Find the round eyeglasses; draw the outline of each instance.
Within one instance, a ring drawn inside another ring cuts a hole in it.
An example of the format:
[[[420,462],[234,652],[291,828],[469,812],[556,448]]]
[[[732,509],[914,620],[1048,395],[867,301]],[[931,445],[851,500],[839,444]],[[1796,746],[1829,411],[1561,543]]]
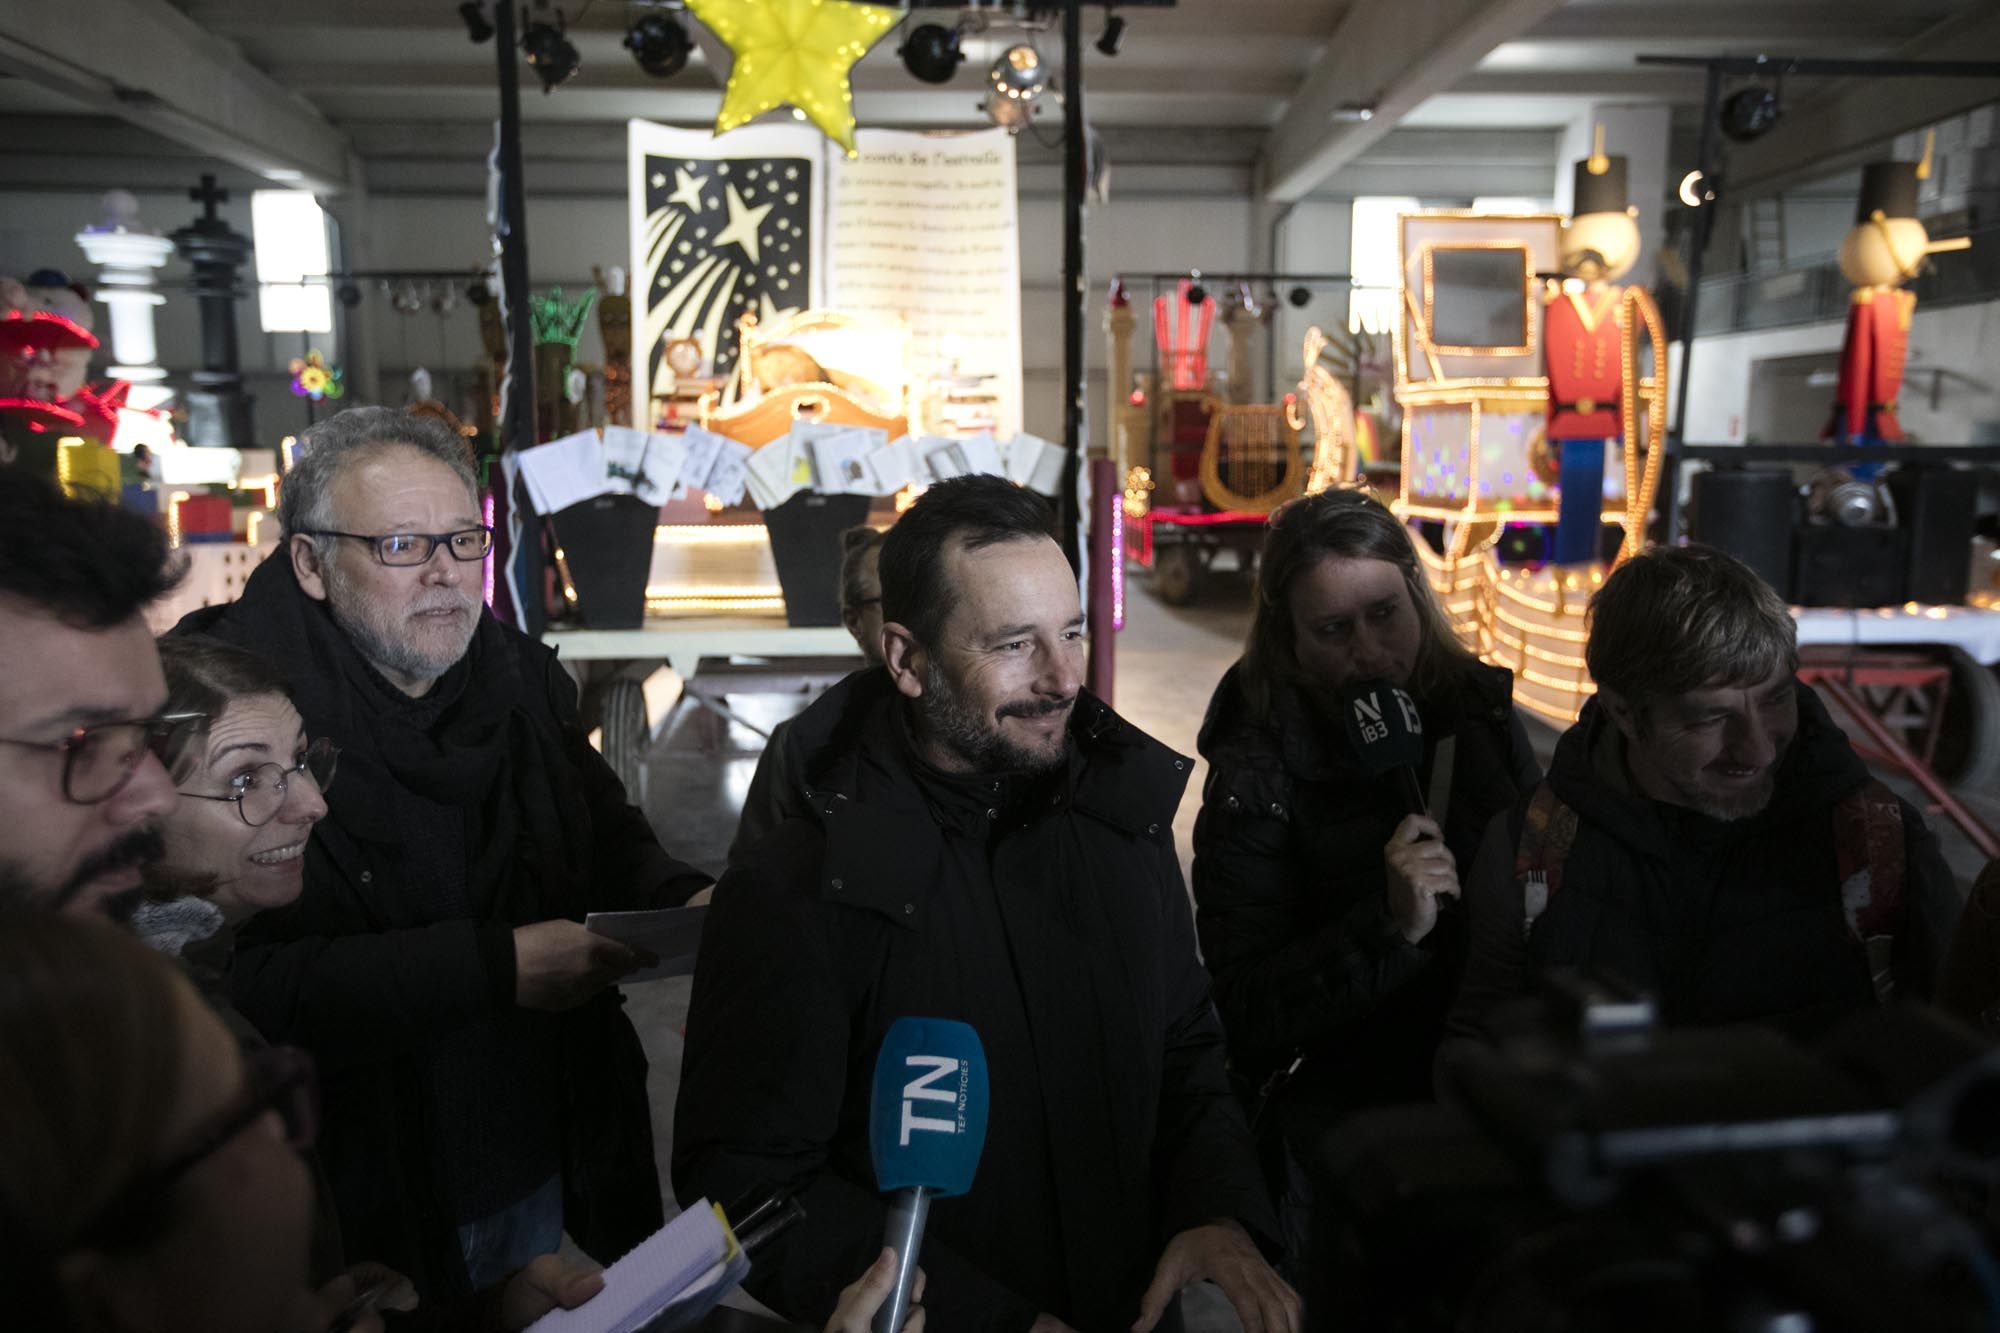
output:
[[[206,715],[198,712],[160,714],[151,718],[103,723],[76,729],[62,739],[46,742],[0,738],[0,743],[61,754],[63,762],[61,787],[64,797],[72,803],[86,805],[104,802],[122,791],[148,752],[159,754],[179,728],[206,720]]]
[[[261,827],[275,817],[286,803],[289,779],[298,774],[309,774],[322,795],[329,788],[335,772],[339,751],[328,738],[321,738],[313,741],[300,752],[289,767],[273,762],[262,764],[237,774],[230,780],[229,789],[221,794],[182,791],[179,795],[199,799],[233,803],[244,822],[251,827]]]

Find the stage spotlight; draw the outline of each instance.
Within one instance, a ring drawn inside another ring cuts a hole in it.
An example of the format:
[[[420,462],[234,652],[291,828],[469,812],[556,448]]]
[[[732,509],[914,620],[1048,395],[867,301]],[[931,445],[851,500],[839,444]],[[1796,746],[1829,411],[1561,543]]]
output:
[[[1099,52],[1108,57],[1115,57],[1118,53],[1119,47],[1127,21],[1121,16],[1114,13],[1108,16],[1104,30],[1095,45]]]
[[[1190,277],[1191,281],[1185,292],[1185,299],[1190,306],[1200,306],[1207,298],[1207,291],[1200,278],[1199,270],[1191,271]]]
[[[495,31],[486,13],[483,0],[463,0],[458,9],[466,27],[470,40],[477,45],[493,38]]]
[[[1005,98],[1030,101],[1039,96],[1046,86],[1046,69],[1033,45],[1019,44],[1006,49],[989,70],[989,80],[996,94]]]
[[[581,63],[578,52],[565,36],[565,24],[561,12],[556,10],[554,23],[538,19],[527,24],[520,43],[523,53],[542,84],[545,95],[574,75]]]
[[[1310,291],[1306,286],[1293,286],[1288,293],[1287,300],[1294,308],[1303,308],[1313,299]]]
[[[659,12],[647,12],[633,18],[622,41],[645,73],[657,78],[670,78],[685,68],[691,51],[691,42],[686,30],[669,15]]]
[[[339,285],[336,291],[337,298],[343,306],[351,309],[359,305],[362,299],[362,292],[358,286],[350,282],[346,282]]]
[[[483,280],[476,280],[468,286],[466,295],[469,302],[475,306],[484,306],[492,300],[492,293],[487,283]]]
[[[1774,127],[1782,114],[1782,107],[1777,91],[1757,84],[1738,90],[1723,101],[1719,111],[1719,127],[1724,135],[1737,142],[1750,142],[1762,136]]]
[[[922,24],[910,31],[898,51],[899,56],[909,73],[921,81],[933,84],[949,84],[963,58],[960,29],[933,24]]]

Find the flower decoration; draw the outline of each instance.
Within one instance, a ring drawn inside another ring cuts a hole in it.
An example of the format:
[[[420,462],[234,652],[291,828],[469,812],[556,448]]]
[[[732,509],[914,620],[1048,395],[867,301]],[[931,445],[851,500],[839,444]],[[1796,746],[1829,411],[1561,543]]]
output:
[[[305,357],[292,359],[289,367],[292,374],[291,390],[296,396],[305,397],[317,402],[328,399],[338,399],[344,394],[343,373],[340,368],[328,365],[319,349],[311,349]]]

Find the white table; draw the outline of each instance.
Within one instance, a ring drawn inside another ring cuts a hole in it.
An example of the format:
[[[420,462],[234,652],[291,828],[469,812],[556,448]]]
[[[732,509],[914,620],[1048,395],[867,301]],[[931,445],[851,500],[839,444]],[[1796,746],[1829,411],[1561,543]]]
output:
[[[601,729],[603,754],[635,800],[640,798],[644,752],[653,734],[641,684],[662,662],[687,681],[693,678],[703,657],[733,656],[767,660],[794,657],[838,657],[856,653],[853,639],[842,626],[791,627],[780,612],[768,614],[700,615],[649,617],[636,629],[550,631],[543,636],[584,690]]]

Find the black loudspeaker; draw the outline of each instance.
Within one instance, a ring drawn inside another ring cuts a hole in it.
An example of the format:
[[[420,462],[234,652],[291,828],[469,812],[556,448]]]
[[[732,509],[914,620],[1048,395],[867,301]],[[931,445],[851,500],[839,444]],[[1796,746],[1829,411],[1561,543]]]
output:
[[[656,506],[629,495],[605,494],[569,506],[552,516],[581,619],[591,629],[636,629],[642,623],[659,511]]]
[[[1934,604],[1962,604],[1968,594],[1977,497],[1977,475],[1945,466],[1906,465],[1891,472],[1885,480],[1896,504],[1898,525],[1903,531],[1907,556],[1907,583],[1903,600]]]
[[[841,532],[866,521],[871,501],[869,496],[803,491],[765,513],[764,518],[785,603],[788,626],[838,626],[841,622]]]
[[[1866,608],[1899,605],[1904,599],[1903,532],[1883,526],[1850,527],[1835,523],[1809,523],[1798,528],[1796,543],[1796,582],[1792,600],[1803,606]]]
[[[1691,484],[1690,538],[1723,551],[1743,561],[1783,597],[1793,596],[1793,531],[1797,506],[1796,487],[1788,470],[1712,468],[1694,475]]]

